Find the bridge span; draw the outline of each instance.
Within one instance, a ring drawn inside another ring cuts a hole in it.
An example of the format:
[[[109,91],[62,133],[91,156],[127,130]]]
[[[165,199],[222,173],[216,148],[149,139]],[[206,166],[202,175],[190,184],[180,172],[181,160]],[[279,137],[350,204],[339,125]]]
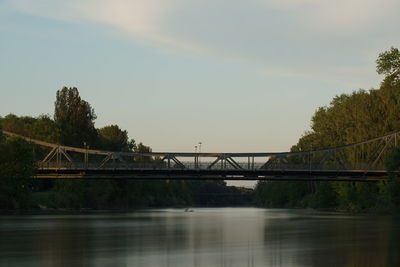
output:
[[[323,149],[308,151],[285,152],[247,153],[207,153],[145,152],[147,153],[109,151],[65,146],[42,141],[19,135],[3,130],[4,135],[16,135],[35,145],[41,152],[38,156],[38,170],[34,178],[56,179],[67,178],[102,179],[134,179],[145,180],[149,179],[184,180],[260,180],[283,181],[329,181],[374,182],[385,180],[388,176],[384,163],[387,156],[397,144],[400,131],[389,133],[385,135],[361,142]]]

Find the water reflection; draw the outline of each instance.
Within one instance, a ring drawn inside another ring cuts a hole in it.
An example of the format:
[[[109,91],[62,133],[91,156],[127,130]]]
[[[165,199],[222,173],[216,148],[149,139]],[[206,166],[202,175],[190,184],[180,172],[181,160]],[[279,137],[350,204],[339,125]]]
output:
[[[122,214],[48,215],[0,216],[0,266],[234,266],[399,266],[400,261],[398,240],[400,236],[399,219],[388,216],[354,216],[324,213],[304,210],[271,210],[251,208],[227,208],[205,209],[201,208],[191,212],[175,209],[148,210]]]

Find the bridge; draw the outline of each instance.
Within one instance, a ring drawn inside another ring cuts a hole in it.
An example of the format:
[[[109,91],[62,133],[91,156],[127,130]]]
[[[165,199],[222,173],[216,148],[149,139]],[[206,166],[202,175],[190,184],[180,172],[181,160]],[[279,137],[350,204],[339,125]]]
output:
[[[176,179],[203,180],[260,180],[283,181],[324,181],[375,182],[387,179],[388,175],[384,165],[385,160],[388,155],[397,144],[400,131],[392,132],[385,135],[361,142],[323,149],[309,151],[289,152],[243,153],[204,153],[148,152],[144,153],[108,151],[59,145],[34,139],[3,130],[3,134],[10,136],[18,136],[33,144],[45,155],[38,161],[38,173],[32,178],[58,179],[65,178],[104,179],[159,179],[172,180]]]

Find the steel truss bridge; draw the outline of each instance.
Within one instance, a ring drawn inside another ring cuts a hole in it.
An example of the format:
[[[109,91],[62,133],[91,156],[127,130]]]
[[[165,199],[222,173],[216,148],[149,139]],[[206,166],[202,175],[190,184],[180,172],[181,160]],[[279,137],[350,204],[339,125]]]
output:
[[[243,153],[191,153],[157,152],[142,153],[134,152],[120,152],[99,150],[66,146],[50,143],[15,134],[4,130],[2,134],[18,136],[33,144],[40,150],[44,156],[38,163],[38,171],[34,178],[77,178],[100,179],[160,179],[171,180],[175,179],[222,180],[267,180],[286,181],[290,180],[303,181],[351,181],[376,182],[389,178],[384,165],[385,159],[396,145],[400,135],[400,131],[393,132],[382,136],[361,142],[323,149],[309,151],[291,152]]]

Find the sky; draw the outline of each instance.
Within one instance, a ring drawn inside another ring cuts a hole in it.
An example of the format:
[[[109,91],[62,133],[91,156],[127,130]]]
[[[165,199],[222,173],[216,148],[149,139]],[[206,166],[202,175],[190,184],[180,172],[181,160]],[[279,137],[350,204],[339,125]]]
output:
[[[37,116],[41,114],[53,114],[56,91],[65,86],[78,88],[82,98],[89,102],[97,114],[96,127],[117,124],[128,131],[131,138],[150,146],[156,151],[170,151],[191,152],[198,142],[202,142],[202,152],[272,152],[287,151],[310,127],[311,116],[318,107],[328,105],[333,96],[362,88],[367,89],[378,87],[381,79],[375,72],[375,61],[379,53],[399,45],[400,0],[249,0],[245,1],[191,0],[0,0],[0,116],[11,114]]]

